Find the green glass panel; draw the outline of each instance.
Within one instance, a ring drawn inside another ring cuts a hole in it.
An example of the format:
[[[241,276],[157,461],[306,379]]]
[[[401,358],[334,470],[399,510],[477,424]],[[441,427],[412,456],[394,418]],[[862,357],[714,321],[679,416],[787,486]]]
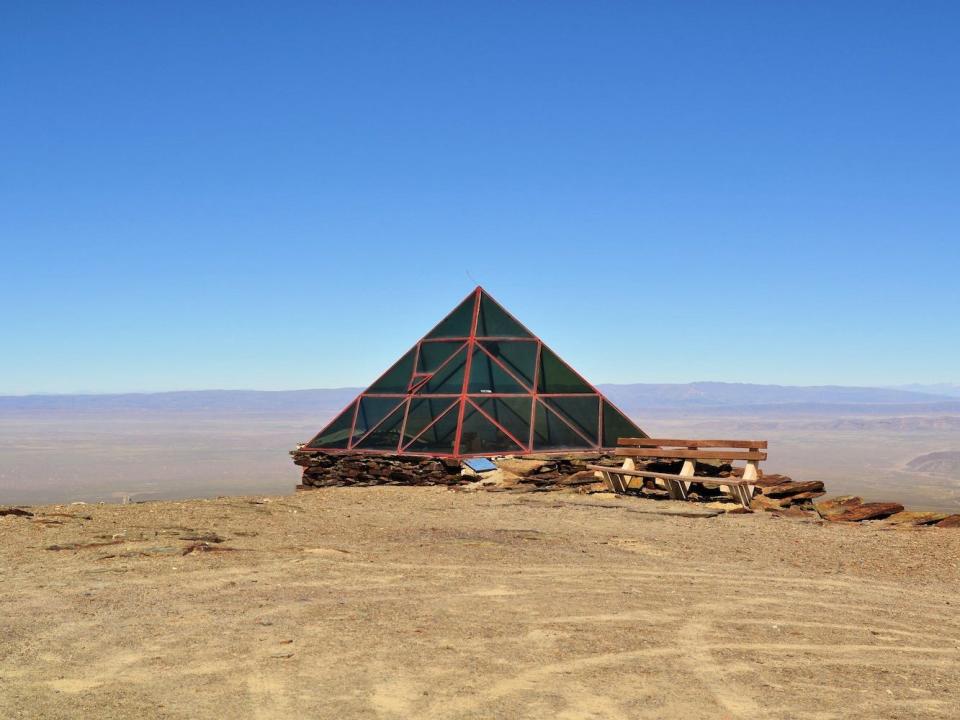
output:
[[[353,438],[354,442],[361,437],[405,401],[399,398],[382,398],[361,396],[356,418]]]
[[[475,408],[468,403],[465,410],[461,431],[460,454],[485,454],[489,455],[498,454],[520,452],[525,449],[512,440],[507,435],[488,420]]]
[[[452,407],[419,437],[405,448],[405,452],[424,452],[440,454],[452,454],[454,450],[454,445],[459,414],[459,404],[458,400],[453,400]],[[430,402],[442,402],[437,399]]]
[[[454,355],[452,359],[435,373],[417,392],[426,394],[458,394],[462,392],[466,361],[466,348],[464,347]]]
[[[481,337],[509,337],[527,338],[534,337],[515,320],[495,301],[484,293],[481,298],[478,316],[476,336]]]
[[[415,348],[409,351],[372,385],[364,392],[369,393],[389,393],[406,394],[413,372]]]
[[[594,447],[589,444],[553,412],[538,401],[535,412],[533,450],[588,449]]]
[[[418,386],[430,377],[429,375],[414,375],[410,383],[410,390],[412,391]]]
[[[352,404],[326,426],[306,447],[311,448],[346,449],[351,436],[351,430],[356,400]]]
[[[439,342],[421,342],[417,365],[417,373],[433,373],[465,343],[459,342],[437,341]]]
[[[486,398],[480,397],[478,398],[471,398],[478,406],[511,434],[525,445],[529,442],[531,405],[532,397]]]
[[[482,346],[492,355],[498,359],[531,388],[533,387],[537,352],[537,343],[533,341],[479,341]]]
[[[398,451],[404,415],[405,402],[398,407],[375,429],[353,446],[357,449]]]
[[[544,345],[541,351],[540,371],[538,381],[538,388],[540,393],[592,393],[596,392],[552,351]]]
[[[469,336],[473,319],[475,295],[473,293],[465,300],[424,337],[428,338],[464,338]]]
[[[473,353],[468,393],[528,393],[531,391],[522,385],[499,366],[479,348],[475,348]]]
[[[603,401],[603,447],[616,447],[618,437],[649,437],[639,427],[606,401]]]
[[[544,402],[594,443],[598,446],[600,399],[597,395],[586,397],[576,396],[543,398]]]
[[[406,422],[404,443],[409,442],[431,423],[445,412],[456,402],[456,398],[441,398],[419,397],[411,400]]]

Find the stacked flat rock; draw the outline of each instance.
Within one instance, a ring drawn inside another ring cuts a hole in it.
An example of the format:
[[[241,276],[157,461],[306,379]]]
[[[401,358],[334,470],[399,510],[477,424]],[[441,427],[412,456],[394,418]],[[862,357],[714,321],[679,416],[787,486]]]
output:
[[[767,474],[757,480],[756,485],[758,492],[751,501],[751,508],[755,510],[776,511],[782,511],[792,508],[796,508],[813,513],[812,501],[826,494],[823,482],[819,481],[795,481],[790,477],[778,474]]]
[[[754,497],[751,503],[751,509],[778,512],[784,515],[809,518],[840,523],[857,523],[867,521],[877,521],[885,527],[893,529],[906,529],[930,526],[943,528],[960,527],[960,515],[941,512],[905,510],[902,504],[894,502],[865,502],[859,496],[839,496],[814,500],[825,494],[822,482],[795,482],[784,476],[772,475],[761,478],[758,482],[759,494]]]
[[[330,454],[298,449],[291,452],[295,464],[303,467],[302,483],[297,489],[351,486],[403,485],[420,486],[437,485],[494,491],[541,492],[556,490],[575,490],[580,487],[598,485],[593,472],[586,470],[586,465],[605,458],[596,454],[584,454],[557,456],[534,456],[495,458],[498,470],[480,474],[463,470],[460,461],[446,458],[430,458],[396,455]]]
[[[296,450],[291,453],[296,464],[304,468],[302,483],[297,489],[347,486],[406,485],[457,485],[471,481],[460,474],[461,469],[459,461],[430,458],[390,455],[356,455],[350,454],[336,455]]]

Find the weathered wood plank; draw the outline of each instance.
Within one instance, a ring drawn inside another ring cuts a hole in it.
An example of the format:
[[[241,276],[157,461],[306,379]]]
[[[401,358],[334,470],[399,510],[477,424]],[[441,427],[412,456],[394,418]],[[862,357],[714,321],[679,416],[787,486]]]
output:
[[[595,470],[633,477],[645,477],[669,480],[677,480],[705,484],[734,486],[735,485],[753,485],[753,482],[736,477],[690,476],[662,473],[640,470],[628,470],[601,466],[587,465],[587,470]]]
[[[764,449],[768,447],[768,440],[736,440],[706,439],[702,440],[692,439],[633,438],[626,437],[618,439],[618,445],[622,446],[643,447],[721,448]]]
[[[703,459],[726,460],[753,460],[758,461],[767,459],[767,453],[760,451],[691,450],[687,449],[667,450],[655,448],[650,449],[629,447],[620,447],[615,450],[615,455],[621,457],[661,458],[670,459]]]

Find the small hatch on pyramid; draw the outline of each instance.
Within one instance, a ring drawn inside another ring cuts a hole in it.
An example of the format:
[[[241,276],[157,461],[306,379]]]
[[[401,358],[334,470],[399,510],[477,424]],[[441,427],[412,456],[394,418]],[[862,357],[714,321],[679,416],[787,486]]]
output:
[[[301,449],[308,452],[424,456],[455,459],[490,456],[596,452],[616,447],[618,437],[648,437],[641,429],[498,303],[479,286]]]

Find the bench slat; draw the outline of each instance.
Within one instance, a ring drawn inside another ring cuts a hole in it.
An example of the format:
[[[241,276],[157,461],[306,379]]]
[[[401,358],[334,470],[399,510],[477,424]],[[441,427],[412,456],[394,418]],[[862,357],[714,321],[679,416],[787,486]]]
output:
[[[616,443],[621,446],[645,447],[722,448],[764,449],[768,447],[768,440],[730,440],[708,439],[704,440],[688,439],[636,438],[627,437],[620,437]]]
[[[767,453],[760,451],[734,451],[712,450],[690,450],[686,449],[666,450],[655,448],[651,449],[627,447],[620,447],[615,450],[615,455],[621,457],[661,458],[672,459],[703,459],[726,460],[749,460],[758,461],[767,459]]]
[[[660,479],[667,479],[706,484],[750,486],[756,482],[734,477],[723,478],[710,476],[687,476],[638,470],[629,470],[617,467],[586,465],[587,469],[597,471],[613,473],[634,477],[648,477]]]

